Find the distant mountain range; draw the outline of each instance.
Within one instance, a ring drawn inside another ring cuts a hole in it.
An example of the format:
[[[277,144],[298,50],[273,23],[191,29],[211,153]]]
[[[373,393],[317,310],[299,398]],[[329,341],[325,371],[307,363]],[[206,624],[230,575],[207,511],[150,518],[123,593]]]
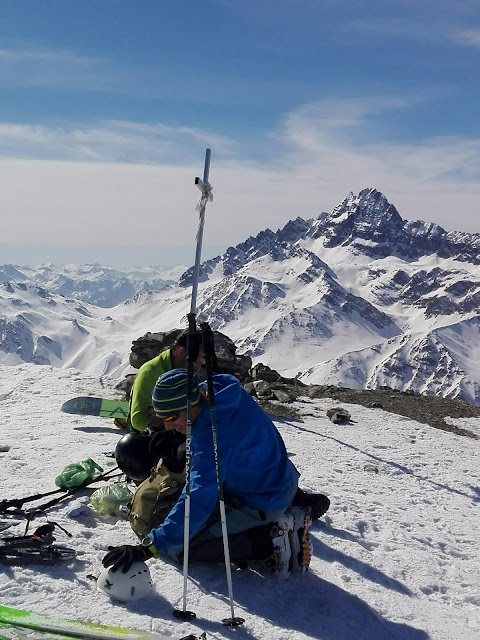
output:
[[[124,269],[102,266],[98,264],[56,266],[52,264],[46,264],[35,267],[27,266],[16,266],[8,264],[0,266],[0,283],[14,282],[40,286],[51,293],[56,293],[68,298],[74,298],[100,307],[109,308],[117,305],[145,290],[160,290],[171,285],[175,284],[186,268],[182,265],[174,267],[136,267],[129,269]]]
[[[275,233],[268,229],[201,265],[197,315],[233,339],[240,351],[290,377],[296,376],[305,382],[363,388],[383,386],[465,400],[480,405],[480,234],[449,232],[432,223],[403,220],[394,207],[376,189],[365,189],[357,195],[350,194],[330,213],[307,220],[296,218]],[[27,361],[84,369],[103,375],[120,376],[126,372],[131,341],[148,331],[161,331],[184,325],[191,295],[192,269],[167,272],[153,269],[122,273],[96,265],[26,268],[3,265],[0,274],[0,316],[0,362],[14,364]]]

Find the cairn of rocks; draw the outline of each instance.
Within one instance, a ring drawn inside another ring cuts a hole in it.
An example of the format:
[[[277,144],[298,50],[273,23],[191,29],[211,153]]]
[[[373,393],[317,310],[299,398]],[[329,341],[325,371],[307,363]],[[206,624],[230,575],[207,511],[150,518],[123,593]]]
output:
[[[227,373],[233,375],[239,379],[241,383],[249,377],[249,373],[253,363],[249,356],[236,354],[237,348],[233,341],[227,336],[218,331],[213,331],[216,362],[213,374]],[[137,370],[146,362],[157,356],[163,351],[173,345],[183,329],[174,329],[170,331],[153,333],[148,332],[143,336],[133,341],[128,363]],[[124,392],[127,399],[130,397],[130,393],[136,374],[129,374],[115,387]],[[202,368],[197,375],[203,381],[206,377],[206,373]]]

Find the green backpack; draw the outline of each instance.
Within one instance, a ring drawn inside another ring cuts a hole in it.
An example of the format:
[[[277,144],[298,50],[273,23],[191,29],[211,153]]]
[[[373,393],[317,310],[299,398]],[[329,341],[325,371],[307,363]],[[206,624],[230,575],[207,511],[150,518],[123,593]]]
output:
[[[129,505],[129,522],[134,532],[141,538],[145,537],[152,529],[157,527],[163,522],[178,499],[185,483],[185,472],[172,472],[163,463],[163,459],[160,459],[150,476],[138,486]]]

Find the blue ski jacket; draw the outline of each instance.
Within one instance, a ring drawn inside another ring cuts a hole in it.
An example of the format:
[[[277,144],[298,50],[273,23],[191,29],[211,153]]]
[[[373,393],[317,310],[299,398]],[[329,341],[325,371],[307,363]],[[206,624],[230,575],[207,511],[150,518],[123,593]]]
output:
[[[249,507],[265,512],[282,511],[287,508],[297,489],[299,473],[288,458],[284,443],[274,424],[232,375],[215,375],[213,379],[215,394],[215,412],[220,462],[224,491],[243,499]],[[191,452],[193,464],[190,475],[190,540],[202,528],[217,503],[218,493],[210,406],[207,400],[192,426],[191,437]],[[158,553],[175,555],[183,549],[184,539],[185,489],[164,522],[149,534]]]

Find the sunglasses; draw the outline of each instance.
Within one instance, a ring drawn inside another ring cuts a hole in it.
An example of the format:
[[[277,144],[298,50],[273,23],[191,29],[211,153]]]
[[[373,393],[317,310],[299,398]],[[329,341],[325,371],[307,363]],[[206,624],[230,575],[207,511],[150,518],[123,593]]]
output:
[[[163,418],[163,421],[164,423],[176,421],[178,419],[179,415],[180,414],[175,414],[177,415],[170,416]]]

